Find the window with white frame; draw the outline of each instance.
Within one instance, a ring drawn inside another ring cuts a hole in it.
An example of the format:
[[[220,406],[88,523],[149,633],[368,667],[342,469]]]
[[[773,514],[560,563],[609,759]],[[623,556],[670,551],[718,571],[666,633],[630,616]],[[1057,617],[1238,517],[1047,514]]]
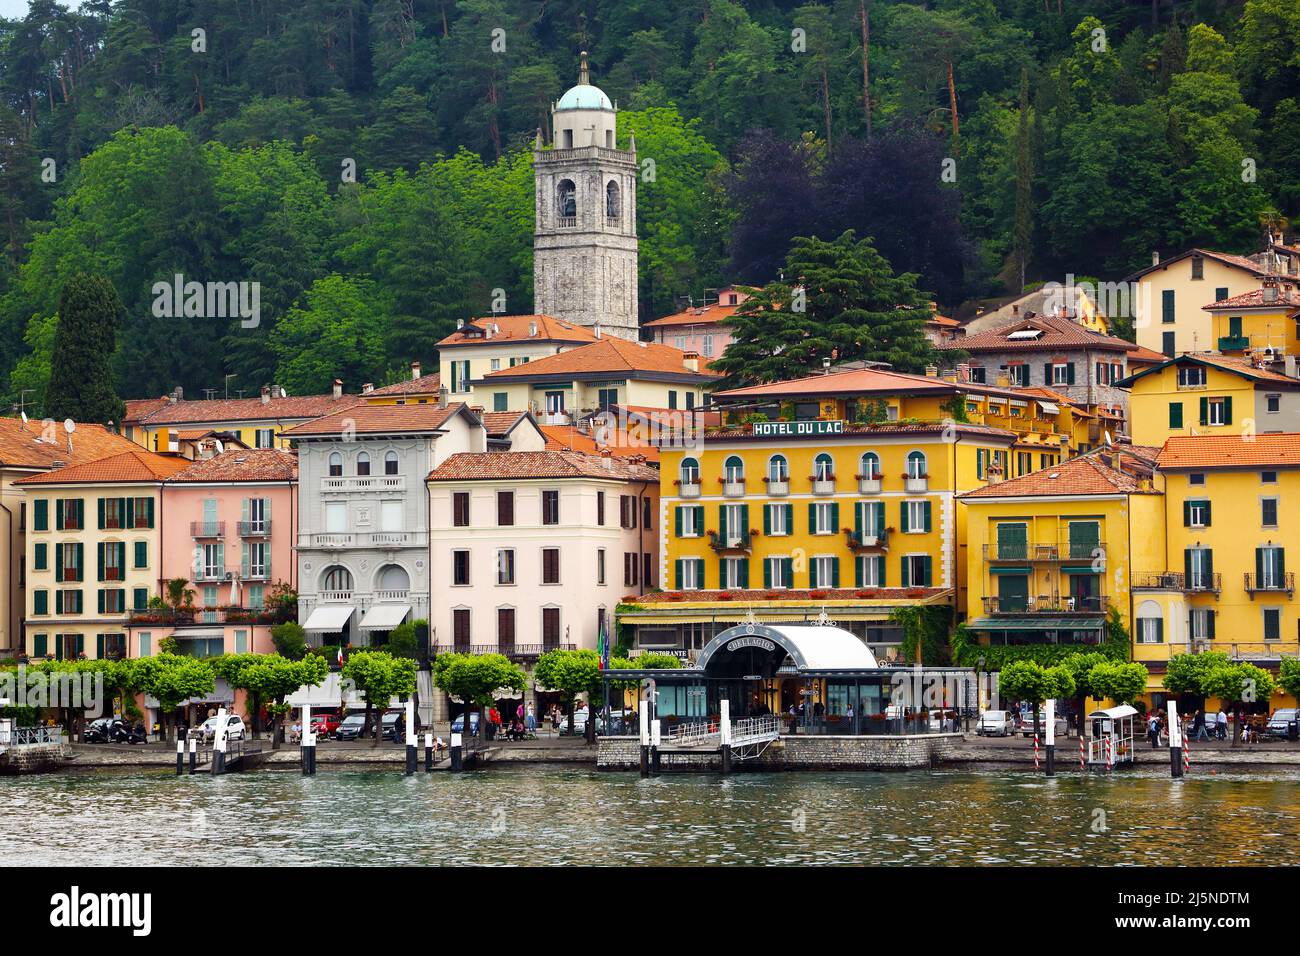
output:
[[[814,526],[811,530],[813,534],[834,534],[834,503],[816,503],[813,507],[813,522]]]
[[[788,482],[789,478],[789,469],[788,462],[785,456],[780,454],[770,457],[768,464],[768,478],[770,482]]]
[[[926,520],[927,514],[927,501],[907,501],[908,518],[907,529],[909,533],[924,533],[929,531]]]
[[[704,564],[703,559],[682,559],[681,570],[682,577],[681,588],[685,590],[696,590],[703,588],[704,576]]]
[[[861,456],[860,463],[860,475],[863,480],[878,480],[881,476],[881,469],[879,456],[875,453],[870,451],[865,453]]]
[[[745,558],[724,558],[721,564],[721,574],[722,578],[721,585],[722,589],[738,589],[748,587],[748,582],[744,580]]]
[[[923,478],[927,476],[927,464],[925,454],[919,451],[913,451],[908,454],[907,459],[907,477],[914,479]]]
[[[787,589],[792,586],[789,574],[790,566],[789,559],[777,557],[766,558],[768,582],[771,588]]]

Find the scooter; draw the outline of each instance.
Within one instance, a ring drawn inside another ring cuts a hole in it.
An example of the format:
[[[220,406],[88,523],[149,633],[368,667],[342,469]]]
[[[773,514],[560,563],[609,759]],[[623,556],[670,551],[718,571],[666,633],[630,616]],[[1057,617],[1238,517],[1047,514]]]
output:
[[[124,723],[120,722],[111,726],[108,733],[110,742],[115,743],[123,743],[131,745],[147,743],[147,736]]]

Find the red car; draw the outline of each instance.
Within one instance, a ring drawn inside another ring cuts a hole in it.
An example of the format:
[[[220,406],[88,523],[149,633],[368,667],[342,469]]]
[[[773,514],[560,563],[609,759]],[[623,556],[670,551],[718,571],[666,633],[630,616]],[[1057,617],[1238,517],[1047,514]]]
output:
[[[319,737],[331,737],[341,724],[340,718],[335,714],[319,714],[311,716],[312,732]]]

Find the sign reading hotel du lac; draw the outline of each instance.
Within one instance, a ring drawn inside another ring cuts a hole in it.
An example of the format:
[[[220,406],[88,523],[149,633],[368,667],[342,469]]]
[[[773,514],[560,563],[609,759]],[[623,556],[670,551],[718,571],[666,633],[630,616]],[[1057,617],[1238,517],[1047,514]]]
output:
[[[753,423],[753,436],[758,437],[773,437],[815,435],[840,434],[844,432],[844,420],[811,420],[809,421],[777,421]]]

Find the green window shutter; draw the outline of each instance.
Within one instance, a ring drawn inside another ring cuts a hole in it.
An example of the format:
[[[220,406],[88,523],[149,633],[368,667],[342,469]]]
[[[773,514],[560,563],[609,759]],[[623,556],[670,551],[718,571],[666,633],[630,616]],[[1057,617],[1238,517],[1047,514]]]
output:
[[[1212,522],[1212,504],[1209,499],[1205,499],[1202,503],[1204,507],[1205,515],[1205,526],[1210,526]]]
[[[882,502],[873,502],[872,505],[874,507],[876,515],[876,524],[877,534],[883,534],[885,529],[885,504]]]
[[[1215,296],[1215,301],[1218,302],[1229,298],[1229,291],[1228,287],[1216,287]]]
[[[123,498],[122,512],[125,517],[125,527],[129,529],[135,527],[134,514],[134,503],[135,499],[131,497]]]
[[[34,503],[34,530],[39,531],[44,531],[48,530],[48,517],[49,503],[48,499],[37,499]]]
[[[243,654],[247,652],[247,632],[244,630],[235,630],[235,652],[238,654]]]
[[[1067,384],[1075,385],[1075,363],[1070,361],[1067,365]]]
[[[985,475],[984,449],[976,449],[976,466],[977,478],[982,480]]]
[[[909,526],[908,505],[908,501],[904,500],[900,502],[900,528],[901,532],[906,533],[910,530]]]
[[[766,536],[771,534],[771,509],[776,506],[767,503],[763,508],[763,534]]]
[[[1208,609],[1207,616],[1208,635],[1212,640],[1215,636],[1215,623],[1217,615],[1217,611],[1213,609]]]
[[[35,590],[33,598],[33,608],[34,614],[40,615],[44,615],[48,614],[48,591],[44,590]]]
[[[675,572],[675,590],[681,590],[683,586],[683,559],[677,559],[674,566]]]
[[[1183,427],[1183,407],[1181,402],[1171,402],[1169,405],[1169,427],[1172,429],[1179,429]]]
[[[832,576],[831,587],[836,588],[840,588],[840,562],[837,556],[836,558],[832,558],[831,564]]]
[[[1190,586],[1193,577],[1192,572],[1192,549],[1189,548],[1184,551],[1184,584]]]
[[[105,526],[105,498],[97,498],[97,527],[102,530]]]
[[[886,587],[886,571],[887,563],[884,556],[880,555],[872,558],[877,564],[877,586],[882,587]]]
[[[64,614],[65,598],[65,592],[61,590],[56,590],[55,595],[55,608],[56,614]]]
[[[763,585],[765,589],[770,589],[772,585],[771,566],[771,559],[767,559],[763,561]]]
[[[1255,548],[1255,563],[1256,585],[1258,586],[1263,577],[1264,559],[1264,548]]]
[[[1276,562],[1279,575],[1285,574],[1285,550],[1283,546],[1278,546],[1275,548],[1276,552]]]
[[[854,528],[859,534],[863,533],[866,527],[865,516],[865,509],[869,502],[856,502],[854,506]]]
[[[740,527],[739,532],[742,537],[747,534],[749,529],[748,522],[748,516],[749,510],[748,505],[740,505]]]
[[[55,545],[55,578],[56,582],[62,582],[64,579],[64,554],[63,550],[68,545]]]
[[[859,556],[854,558],[855,586],[859,588],[863,587],[865,578],[864,573],[866,557]]]
[[[1224,412],[1224,424],[1228,425],[1232,424],[1232,396],[1224,396],[1223,402]]]
[[[1156,618],[1156,635],[1157,643],[1163,643],[1163,624],[1164,622],[1162,618]]]
[[[1162,322],[1171,323],[1175,321],[1175,290],[1162,290]]]
[[[84,565],[84,544],[77,542],[74,546],[74,554],[75,566],[77,574],[75,580],[80,581],[84,580],[85,576]]]
[[[133,608],[136,610],[143,610],[147,608],[148,602],[148,588],[135,588],[133,591]]]
[[[749,562],[748,558],[740,558],[738,563],[739,577],[739,587],[745,589],[749,589]]]
[[[785,526],[787,534],[793,534],[793,504],[788,503],[782,506],[785,510]]]
[[[808,533],[810,534],[814,533],[817,527],[816,520],[816,504],[810,502],[808,506]]]
[[[1192,500],[1185,500],[1183,503],[1183,525],[1188,528],[1191,524],[1191,510]]]
[[[247,579],[249,575],[250,564],[249,555],[249,546],[248,542],[243,542],[241,548],[241,579]]]
[[[106,592],[104,588],[97,589],[97,612],[101,614],[105,613],[105,596]]]
[[[48,544],[44,543],[37,543],[34,547],[34,570],[43,570],[47,569]]]
[[[84,654],[84,645],[85,647],[84,635],[79,634],[76,638],[76,651],[79,656]]]
[[[245,498],[241,500],[241,522],[247,524],[250,519],[250,499]]]
[[[226,566],[224,556],[224,542],[219,542],[216,547],[217,557],[217,568],[219,573],[224,573]]]
[[[34,635],[33,646],[33,655],[39,657],[45,657],[48,653],[48,640],[45,634]]]
[[[900,560],[901,574],[901,587],[910,587],[910,576],[909,561],[907,556],[903,556]]]
[[[719,519],[718,530],[720,538],[725,541],[727,537],[727,506],[724,505],[719,508]]]
[[[929,499],[924,502],[924,530],[929,533],[932,529],[932,503]]]
[[[56,530],[63,530],[64,526],[64,518],[65,508],[63,504],[63,499],[55,499],[55,504],[56,514],[55,518]],[[56,648],[57,650],[57,641]]]
[[[1202,395],[1199,399],[1199,424],[1203,426],[1208,424],[1208,397]]]
[[[154,528],[154,499],[152,497],[144,499],[145,508],[147,519],[147,526],[150,530]]]
[[[817,570],[817,563],[815,559],[809,561],[809,584],[810,588],[818,588],[819,584]]]
[[[793,558],[782,558],[784,579],[787,583],[787,586],[792,586],[793,582]]]
[[[101,582],[105,580],[105,550],[106,546],[104,542],[99,542],[96,547],[97,549],[97,580]]]
[[[834,534],[839,532],[839,502],[834,502],[830,504],[831,522],[831,530]]]
[[[263,521],[268,524],[271,520],[271,509],[272,499],[268,497],[269,498],[262,499],[263,513]]]
[[[932,558],[929,554],[923,557],[923,571],[924,575],[923,586],[928,587],[932,587]]]
[[[683,513],[684,507],[680,505],[676,507],[674,512],[675,524],[675,537],[682,538],[683,520]]]
[[[139,636],[139,648],[140,656],[144,657],[151,656],[151,646],[152,644],[150,632],[142,632]]]
[[[144,541],[135,542],[134,548],[135,552],[135,566],[137,569],[146,568],[148,565],[148,544]]]
[[[104,650],[105,636],[102,634],[96,634],[96,657],[100,659],[104,658]]]
[[[1209,549],[1205,549],[1205,559],[1204,564],[1207,575],[1212,574],[1213,572],[1213,552]]]

